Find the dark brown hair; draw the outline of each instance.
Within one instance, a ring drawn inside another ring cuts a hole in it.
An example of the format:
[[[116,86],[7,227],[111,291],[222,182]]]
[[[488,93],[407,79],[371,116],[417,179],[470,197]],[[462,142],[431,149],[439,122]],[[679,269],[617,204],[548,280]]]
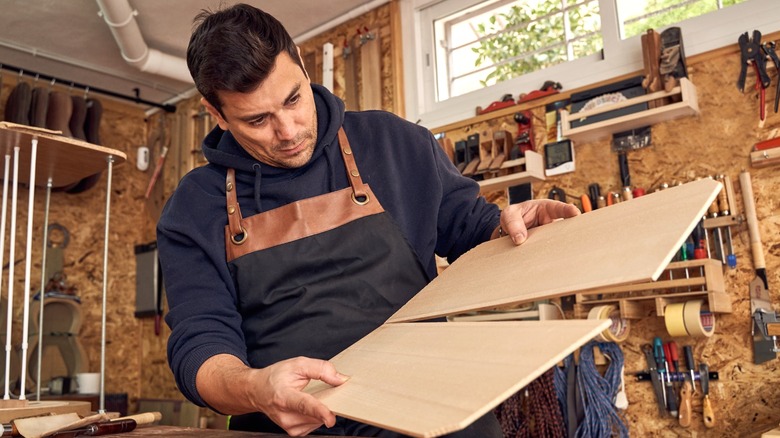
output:
[[[228,91],[245,93],[253,90],[262,83],[273,69],[277,57],[283,50],[304,70],[294,41],[281,23],[268,13],[247,4],[238,4],[215,12],[203,10],[194,18],[195,28],[190,39],[187,51],[187,64],[196,86],[201,95],[223,115],[217,91]]]

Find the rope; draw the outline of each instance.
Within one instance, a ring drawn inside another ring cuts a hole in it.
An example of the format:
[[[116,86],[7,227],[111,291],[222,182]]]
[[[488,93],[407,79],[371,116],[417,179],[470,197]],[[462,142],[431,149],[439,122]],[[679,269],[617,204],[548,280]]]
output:
[[[614,343],[599,343],[592,341],[581,348],[577,382],[579,386],[583,405],[585,410],[585,418],[578,426],[576,436],[580,438],[611,437],[613,432],[622,438],[629,436],[627,427],[623,422],[614,405],[615,396],[620,389],[621,374],[623,369],[623,355],[619,346]],[[593,355],[593,350],[596,345],[611,362],[602,378],[596,367]]]
[[[573,366],[574,360],[574,355],[571,354],[563,360],[563,367],[554,367],[554,379],[555,391],[557,396],[560,409],[563,414],[563,421],[564,429],[568,431],[569,430],[568,417],[566,414],[568,412],[567,393],[567,378],[568,370]]]
[[[526,389],[515,394],[498,407],[495,412],[501,425],[504,437],[509,438],[561,438],[565,437],[563,426],[563,417],[556,399],[556,394],[554,386],[554,371],[551,369],[529,384]]]

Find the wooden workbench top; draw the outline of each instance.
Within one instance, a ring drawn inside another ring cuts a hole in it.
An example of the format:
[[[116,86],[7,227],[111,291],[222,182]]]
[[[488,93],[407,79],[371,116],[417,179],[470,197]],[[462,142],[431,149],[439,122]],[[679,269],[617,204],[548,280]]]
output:
[[[288,437],[286,435],[267,433],[234,431],[211,429],[203,429],[190,427],[170,426],[143,426],[131,432],[121,434],[121,437],[137,437],[160,436],[176,438],[203,437],[228,438],[265,437]]]

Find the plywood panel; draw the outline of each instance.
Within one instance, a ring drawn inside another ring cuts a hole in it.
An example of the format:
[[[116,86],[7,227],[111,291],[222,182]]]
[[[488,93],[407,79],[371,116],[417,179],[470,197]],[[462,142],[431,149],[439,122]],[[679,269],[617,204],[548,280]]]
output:
[[[466,253],[390,318],[387,322],[400,322],[426,319],[471,311],[505,306],[564,295],[580,290],[643,281],[655,280],[693,229],[719,191],[720,183],[710,179],[703,179],[576,217],[531,229],[527,242],[517,247],[507,238],[489,241]]]
[[[432,437],[459,430],[467,426],[546,371],[609,325],[609,321],[587,320],[570,321],[421,323],[385,324],[331,360],[337,369],[351,378],[345,384],[334,388],[320,382],[312,383],[306,390],[322,400],[335,414],[413,436]]]

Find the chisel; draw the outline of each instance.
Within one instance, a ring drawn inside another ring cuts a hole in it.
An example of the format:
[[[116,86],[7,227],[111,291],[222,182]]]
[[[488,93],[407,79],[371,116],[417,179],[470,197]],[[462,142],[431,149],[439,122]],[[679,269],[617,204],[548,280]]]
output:
[[[705,427],[709,428],[713,428],[716,422],[715,420],[714,413],[711,402],[709,398],[709,370],[707,364],[701,363],[699,366],[700,371],[701,385],[703,396],[703,400],[702,404],[703,410],[703,419]]]
[[[767,322],[776,322],[776,316],[770,301],[763,249],[759,232],[757,217],[750,173],[746,171],[742,171],[739,178],[742,191],[751,244],[751,249],[756,275],[750,284],[750,293],[751,313],[753,320],[752,331],[754,343],[754,364],[760,364],[776,358],[776,337],[767,335]]]

